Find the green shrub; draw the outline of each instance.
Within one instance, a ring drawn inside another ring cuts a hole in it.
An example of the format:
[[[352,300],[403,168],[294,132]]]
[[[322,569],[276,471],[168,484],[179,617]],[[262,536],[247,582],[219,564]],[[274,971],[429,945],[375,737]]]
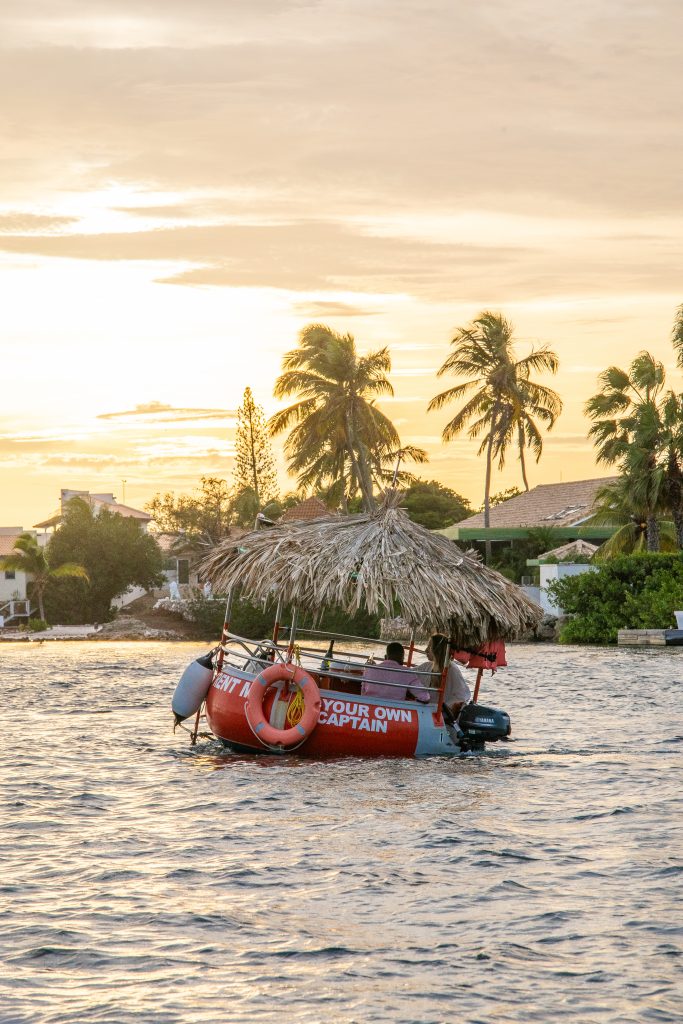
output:
[[[30,618],[26,625],[26,630],[30,632],[41,632],[50,628],[48,622],[39,618]]]
[[[380,621],[378,616],[372,616],[363,611],[354,616],[349,616],[339,609],[329,609],[317,625],[310,614],[299,617],[299,628],[313,628],[324,631],[375,638],[379,636]],[[261,606],[256,606],[239,597],[233,602],[230,626],[230,632],[251,639],[262,639],[272,634],[275,612],[275,604],[265,609]],[[197,593],[189,602],[191,614],[202,636],[218,638],[221,634],[225,610],[225,600],[205,598]],[[282,618],[284,624],[291,623],[291,610],[285,609]]]
[[[562,629],[559,639],[564,643],[616,643],[618,629],[667,628],[675,624],[674,610],[683,608],[683,555],[643,553],[616,558],[599,565],[598,570],[554,582],[548,588],[553,600],[572,618]]]

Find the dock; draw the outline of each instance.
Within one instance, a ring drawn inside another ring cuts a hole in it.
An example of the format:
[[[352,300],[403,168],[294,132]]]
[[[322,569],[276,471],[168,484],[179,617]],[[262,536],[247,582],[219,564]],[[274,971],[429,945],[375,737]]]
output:
[[[623,629],[618,631],[617,640],[618,645],[630,646],[683,646],[683,630],[675,629]]]

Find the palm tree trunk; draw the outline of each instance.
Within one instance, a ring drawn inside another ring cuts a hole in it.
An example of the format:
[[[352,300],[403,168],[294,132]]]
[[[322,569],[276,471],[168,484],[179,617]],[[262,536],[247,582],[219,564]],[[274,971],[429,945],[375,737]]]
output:
[[[485,484],[484,507],[484,527],[488,531],[490,524],[490,492],[492,461],[492,452],[495,422],[495,415],[493,416],[491,424],[486,453],[486,471]],[[490,538],[487,533],[485,541],[485,564],[490,564],[492,557],[492,547]]]
[[[46,621],[45,616],[43,594],[43,589],[40,587],[34,589],[36,598],[38,602],[39,610],[39,615],[41,620]]]
[[[670,451],[668,463],[667,478],[667,496],[676,532],[676,538],[679,549],[683,549],[683,475],[676,455]]]
[[[676,539],[679,549],[683,550],[683,510],[679,505],[679,507],[672,509],[672,516],[674,523],[676,535]]]
[[[345,430],[347,446],[350,459],[361,490],[363,505],[365,512],[373,512],[375,508],[371,478],[365,455],[364,446],[357,444],[351,409],[347,409],[345,415]]]
[[[518,434],[519,454],[522,474],[525,490],[529,491],[529,486],[526,474],[524,451],[524,432],[521,423],[518,428]]]
[[[376,504],[374,498],[374,490],[372,477],[369,466],[366,447],[360,439],[358,442],[358,464],[361,472],[363,483],[363,489],[367,511],[372,512],[376,509]]]
[[[660,549],[660,533],[659,524],[654,514],[648,514],[646,522],[646,532],[647,548],[648,552],[658,552]]]

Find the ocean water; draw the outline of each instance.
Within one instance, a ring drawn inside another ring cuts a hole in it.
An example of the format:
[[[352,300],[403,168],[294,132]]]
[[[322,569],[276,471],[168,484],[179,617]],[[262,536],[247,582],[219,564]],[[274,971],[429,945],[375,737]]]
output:
[[[0,819],[0,1021],[4,1024],[308,1022],[418,1024],[478,1024],[675,1022],[682,1020],[683,649],[613,650],[514,645],[509,650],[510,667],[485,680],[480,698],[511,713],[514,743],[492,745],[487,755],[453,759],[309,762],[294,757],[237,757],[206,739],[190,750],[187,733],[172,733],[169,701],[181,669],[205,648],[187,644],[59,643],[0,645],[2,809]]]

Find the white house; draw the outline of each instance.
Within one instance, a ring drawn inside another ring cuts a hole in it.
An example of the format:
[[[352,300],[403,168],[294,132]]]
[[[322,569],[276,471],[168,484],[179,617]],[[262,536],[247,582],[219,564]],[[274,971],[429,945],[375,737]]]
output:
[[[572,558],[590,558],[599,547],[580,538],[540,555],[535,559],[527,559],[527,565],[539,567],[540,579],[540,587],[524,587],[525,592],[537,602],[547,614],[558,616],[563,614],[563,609],[554,602],[548,590],[548,585],[558,580],[596,570],[597,566],[584,561],[572,561]]]
[[[20,571],[6,570],[0,567],[0,627],[7,625],[15,626],[26,619],[30,611],[30,605],[27,599],[27,587],[28,579],[26,574]],[[0,559],[12,553],[17,539],[23,532],[29,532],[36,536],[35,531],[26,531],[18,527],[0,527]]]
[[[116,499],[113,493],[92,493],[88,491],[62,488],[60,492],[60,507],[46,519],[38,524],[34,524],[36,528],[45,530],[59,526],[63,517],[66,505],[74,498],[80,498],[90,505],[96,516],[103,508],[127,518],[133,518],[139,521],[143,531],[147,532],[148,526],[152,518],[148,513],[120,503]]]

